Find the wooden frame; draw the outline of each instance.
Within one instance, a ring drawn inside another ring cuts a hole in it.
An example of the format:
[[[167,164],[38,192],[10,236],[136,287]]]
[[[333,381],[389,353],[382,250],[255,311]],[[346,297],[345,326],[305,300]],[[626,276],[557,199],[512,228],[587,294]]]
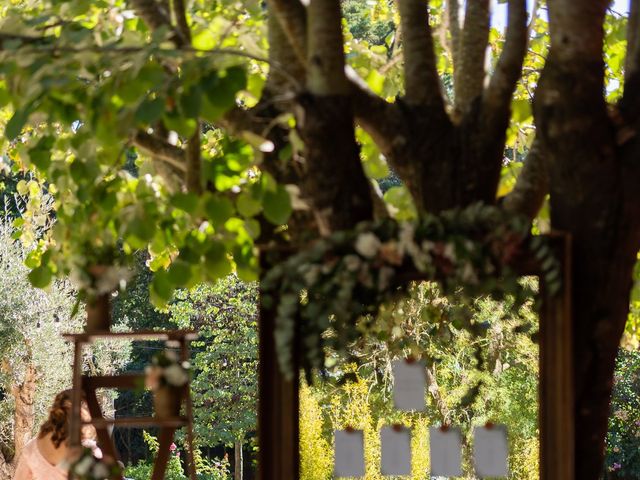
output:
[[[189,342],[197,338],[196,332],[180,330],[160,332],[154,331],[81,333],[62,335],[68,340],[74,342],[72,413],[70,421],[70,447],[81,446],[81,429],[83,424],[89,424],[95,427],[100,445],[105,454],[117,460],[119,457],[116,450],[112,434],[108,431],[111,426],[133,427],[154,426],[159,428],[159,450],[155,460],[151,480],[163,480],[170,453],[170,447],[177,429],[183,427],[187,428],[187,466],[190,480],[196,480],[196,471],[193,448],[193,408],[189,383],[183,387],[182,398],[185,408],[185,417],[162,419],[151,417],[137,417],[105,419],[97,399],[96,390],[100,388],[123,389],[135,389],[144,385],[145,373],[110,376],[83,376],[82,371],[82,351],[84,345],[91,344],[94,340],[104,338],[128,340],[163,340],[174,343],[180,348],[181,361],[188,361],[190,356],[189,349]],[[82,422],[80,413],[83,393],[92,418],[87,422]]]
[[[541,301],[539,313],[540,333],[539,356],[540,377],[539,388],[540,480],[575,480],[574,467],[574,400],[572,336],[571,286],[571,239],[568,235],[556,233],[545,236],[552,244],[556,254],[562,265],[562,284],[561,291],[552,296],[545,284],[541,265],[530,258],[523,258],[513,265],[522,276],[537,276],[540,280],[540,294]],[[299,418],[298,381],[287,381],[279,371],[273,334],[276,320],[268,315],[260,320],[259,436],[260,448],[259,479],[264,480],[296,480],[299,476]]]

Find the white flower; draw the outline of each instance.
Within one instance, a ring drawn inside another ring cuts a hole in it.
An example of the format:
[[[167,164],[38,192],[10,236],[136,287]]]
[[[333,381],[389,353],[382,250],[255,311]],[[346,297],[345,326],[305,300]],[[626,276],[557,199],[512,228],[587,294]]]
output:
[[[381,245],[379,238],[374,234],[369,232],[358,235],[355,245],[355,250],[361,255],[366,258],[370,258],[374,257],[377,253]]]
[[[167,359],[172,362],[175,363],[178,361],[178,357],[176,353],[172,350],[167,350],[164,352]]]
[[[395,272],[392,268],[388,267],[382,267],[379,272],[378,277],[378,289],[381,291],[385,290],[389,287],[391,279],[393,278]]]
[[[76,464],[74,469],[74,473],[79,476],[83,476],[87,474],[93,465],[95,460],[90,456],[85,456]]]
[[[98,479],[102,480],[108,478],[110,474],[109,468],[103,463],[100,462],[95,464],[92,470],[92,473],[95,478]]]
[[[466,262],[463,268],[462,275],[462,280],[467,283],[472,285],[478,283],[478,279],[474,269],[470,262]]]
[[[415,230],[413,224],[408,222],[403,222],[400,226],[400,230],[398,236],[398,241],[401,251],[406,252],[410,252],[411,249],[417,246],[414,239],[415,234]]]
[[[455,247],[453,243],[447,242],[443,250],[443,256],[449,260],[453,263],[455,263],[457,258],[456,256]]]
[[[312,265],[306,269],[303,275],[304,280],[307,286],[310,286],[316,283],[321,272],[321,267],[317,265]]]
[[[351,254],[345,256],[343,260],[347,270],[353,272],[357,271],[360,267],[361,263],[361,259],[358,256]]]
[[[173,364],[164,369],[164,377],[167,383],[172,386],[179,387],[184,386],[188,381],[188,374],[181,366],[177,364]]]

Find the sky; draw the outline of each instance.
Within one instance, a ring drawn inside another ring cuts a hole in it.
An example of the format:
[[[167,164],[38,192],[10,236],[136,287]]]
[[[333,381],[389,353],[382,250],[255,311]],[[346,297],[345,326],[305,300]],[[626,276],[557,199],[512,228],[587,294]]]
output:
[[[492,26],[493,25],[502,30],[506,24],[507,5],[506,3],[498,4],[496,0],[492,0],[493,6]],[[629,8],[629,0],[614,0],[612,3],[611,8],[619,13],[627,13]],[[527,0],[529,12],[531,10],[533,0]]]

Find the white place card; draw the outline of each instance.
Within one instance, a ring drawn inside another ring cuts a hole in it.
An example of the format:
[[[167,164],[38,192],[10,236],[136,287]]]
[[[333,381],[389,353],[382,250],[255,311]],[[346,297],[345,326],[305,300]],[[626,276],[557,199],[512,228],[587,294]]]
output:
[[[397,476],[407,476],[411,475],[411,430],[402,426],[394,427],[383,427],[381,430],[381,470],[382,475]]]
[[[474,427],[474,464],[477,475],[482,478],[489,477],[506,477],[509,475],[508,464],[508,450],[507,431],[505,426],[501,425],[487,427]]]
[[[430,427],[430,454],[431,476],[436,477],[440,476],[445,477],[455,477],[462,476],[462,440],[461,433],[459,428],[450,428]]]
[[[409,362],[405,360],[395,360],[392,365],[394,380],[393,397],[395,408],[405,411],[421,411],[425,409],[426,378],[425,365],[421,362]]]
[[[338,478],[341,477],[364,477],[365,472],[364,461],[364,442],[363,431],[359,430],[338,430],[334,432],[334,476]]]

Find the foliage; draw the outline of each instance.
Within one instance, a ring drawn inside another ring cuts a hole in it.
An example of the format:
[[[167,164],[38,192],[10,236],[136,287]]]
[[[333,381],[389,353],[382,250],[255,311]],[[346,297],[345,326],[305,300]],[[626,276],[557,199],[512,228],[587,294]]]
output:
[[[300,388],[300,438],[299,442],[300,458],[300,477],[304,480],[329,480],[332,475],[333,465],[331,451],[331,444],[323,437],[323,425],[324,421],[321,408],[311,388],[303,383]]]
[[[3,219],[0,225],[0,267],[2,278],[0,285],[0,356],[2,360],[0,383],[3,391],[10,392],[12,387],[20,385],[24,379],[25,370],[30,364],[36,368],[37,378],[35,400],[35,425],[39,425],[45,418],[56,394],[70,386],[73,355],[72,346],[61,337],[61,333],[72,333],[80,330],[84,322],[83,315],[71,315],[77,295],[68,280],[55,281],[47,291],[33,287],[28,277],[29,269],[24,263],[30,261],[30,251],[13,238],[15,230]],[[97,341],[84,358],[84,368],[94,374],[112,374],[124,367],[129,355],[129,348],[121,343],[105,341]],[[1,441],[6,445],[13,445],[11,429],[13,418],[9,415],[13,399],[6,395],[0,402],[3,406],[0,420],[2,435]],[[100,397],[107,407],[112,394],[106,394]]]
[[[635,478],[640,476],[640,452],[638,448],[640,444],[640,352],[621,349],[618,356],[616,372],[614,378],[613,393],[606,446],[606,456],[605,474],[616,475],[611,478]]]
[[[332,430],[350,426],[364,430],[368,446],[365,451],[368,478],[379,478],[379,430],[381,426],[396,423],[411,425],[413,432],[413,478],[428,478],[428,427],[444,423],[460,426],[467,444],[471,445],[472,427],[489,421],[507,424],[509,433],[511,478],[533,480],[538,479],[538,437],[537,416],[538,352],[530,333],[537,329],[537,320],[530,301],[523,304],[518,312],[514,312],[509,297],[499,302],[483,296],[471,305],[472,323],[485,326],[483,336],[473,336],[467,330],[453,326],[448,317],[452,310],[464,305],[464,296],[445,298],[434,283],[413,284],[405,298],[387,306],[376,321],[374,334],[351,345],[353,356],[359,360],[359,366],[349,365],[338,368],[340,382],[335,382],[329,377],[301,390],[301,405],[313,412],[319,404],[323,407],[321,419],[309,418],[300,424],[302,461],[311,462],[314,457],[323,456],[317,451],[331,445]],[[421,355],[427,367],[429,382],[426,411],[412,414],[395,411],[391,398],[391,361],[408,354]],[[469,457],[470,451],[465,447],[466,478],[472,478]],[[317,438],[320,427],[322,440],[312,443],[306,439]],[[478,392],[473,396],[467,394],[472,387]],[[332,456],[329,447],[324,456]]]
[[[152,255],[151,266],[158,273],[152,286],[153,300],[160,305],[167,301],[175,288],[225,276],[233,266],[247,278],[256,278],[253,241],[261,229],[254,217],[259,214],[277,224],[285,222],[291,209],[288,193],[267,174],[253,169],[261,154],[260,149],[207,128],[202,140],[203,174],[199,181],[214,187],[203,193],[177,191],[175,181],[180,175],[162,170],[146,151],[138,151],[137,166],[141,173],[137,179],[128,172],[129,142],[137,129],[146,130],[160,119],[176,138],[178,150],[197,129],[197,120],[215,121],[236,104],[236,96],[250,104],[250,97],[258,95],[263,78],[259,65],[231,49],[240,42],[235,36],[224,41],[226,49],[209,51],[222,35],[250,30],[261,19],[260,9],[249,5],[242,9],[256,17],[246,18],[241,25],[225,24],[224,17],[235,18],[234,7],[221,9],[211,27],[194,28],[193,50],[189,55],[166,46],[171,33],[161,29],[152,34],[139,19],[131,19],[127,4],[115,0],[111,2],[44,2],[33,10],[17,4],[4,10],[3,32],[20,30],[24,35],[3,52],[3,83],[0,89],[3,107],[10,102],[13,114],[6,124],[6,152],[16,162],[18,171],[30,171],[46,178],[55,198],[57,220],[50,238],[40,246],[32,267],[38,271],[40,286],[46,286],[54,276],[73,274],[85,293],[96,289],[89,267],[98,264],[127,266],[130,253],[147,247]],[[194,4],[194,11],[209,20],[209,12]],[[235,196],[235,190],[247,186],[245,195]],[[22,61],[16,62],[15,50],[23,51]],[[45,31],[41,41],[27,38]],[[114,63],[114,59],[126,54],[128,61]],[[51,55],[62,48],[66,55]],[[114,278],[123,270],[112,269]],[[110,15],[99,13],[108,6]],[[264,48],[255,43],[258,54]]]
[[[194,377],[192,384],[195,412],[195,429],[198,440],[201,444],[232,444],[237,441],[243,442],[246,436],[256,429],[258,350],[257,315],[257,284],[242,282],[236,275],[230,275],[211,285],[199,285],[192,289],[177,292],[176,299],[169,307],[172,321],[182,328],[193,328],[199,332],[200,340],[192,343],[196,353],[193,358]]]
[[[516,219],[506,217],[500,209],[474,204],[466,209],[446,212],[440,216],[425,216],[416,224],[385,221],[375,224],[361,224],[352,231],[338,233],[327,239],[319,240],[308,249],[273,267],[262,280],[263,302],[267,305],[279,300],[276,333],[276,340],[281,368],[291,376],[293,333],[297,329],[305,348],[300,360],[306,372],[325,367],[325,349],[329,348],[340,353],[346,353],[348,345],[367,332],[382,303],[393,299],[407,288],[407,277],[416,276],[441,281],[444,294],[453,294],[462,287],[468,302],[479,294],[490,294],[502,299],[506,293],[514,295],[517,309],[531,292],[518,281],[518,274],[509,268],[509,264],[517,254],[526,251],[527,226]],[[559,267],[548,247],[538,238],[529,251],[540,259],[544,270],[543,274],[553,293],[559,289]],[[472,329],[463,316],[452,315],[452,321]]]
[[[395,32],[395,26],[389,8],[385,8],[384,4],[376,1],[373,9],[367,2],[355,0],[345,1],[342,7],[345,18],[351,34],[357,39],[365,41],[372,45],[384,45],[390,43],[390,38]]]
[[[227,459],[208,461],[202,458],[199,451],[196,451],[194,456],[197,460],[198,480],[228,480],[231,478],[229,472],[229,465]],[[188,478],[184,473],[181,461],[180,451],[172,443],[170,457],[165,475],[165,480],[185,480]],[[135,480],[148,480],[151,476],[153,469],[153,464],[146,462],[140,462],[134,466],[130,466],[125,469],[125,477]],[[144,440],[151,453],[156,454],[159,448],[158,442],[156,438],[144,431]]]
[[[85,448],[79,458],[72,463],[69,469],[69,478],[76,480],[116,480],[122,478],[122,471],[120,467],[114,459],[105,459],[96,457],[91,448]]]

